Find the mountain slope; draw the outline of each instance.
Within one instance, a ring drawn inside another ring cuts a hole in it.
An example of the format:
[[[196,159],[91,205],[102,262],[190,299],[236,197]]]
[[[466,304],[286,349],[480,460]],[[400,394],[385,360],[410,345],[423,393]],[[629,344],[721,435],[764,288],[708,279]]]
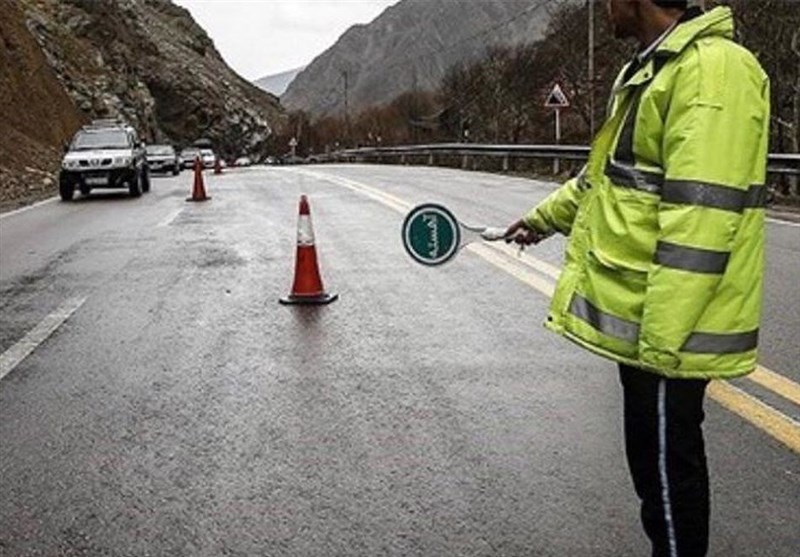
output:
[[[221,152],[229,155],[262,151],[275,125],[283,119],[283,112],[275,97],[259,89],[233,72],[224,62],[206,33],[194,21],[186,10],[166,0],[17,0],[24,8],[27,25],[43,49],[50,64],[80,110],[89,117],[122,117],[134,124],[149,141],[167,141],[183,145],[200,138],[209,138]]]
[[[294,79],[305,67],[301,67],[279,73],[267,76],[257,79],[253,83],[261,89],[279,97],[283,94]]]
[[[339,113],[344,109],[345,73],[347,80],[349,108],[355,110],[373,104],[388,102],[401,93],[415,88],[424,89],[436,88],[447,69],[454,64],[478,59],[491,44],[516,44],[541,39],[552,12],[559,4],[580,2],[584,0],[471,0],[467,2],[448,0],[403,0],[386,10],[370,24],[351,27],[333,46],[317,58],[294,79],[280,101],[289,109],[307,111],[316,116]]]

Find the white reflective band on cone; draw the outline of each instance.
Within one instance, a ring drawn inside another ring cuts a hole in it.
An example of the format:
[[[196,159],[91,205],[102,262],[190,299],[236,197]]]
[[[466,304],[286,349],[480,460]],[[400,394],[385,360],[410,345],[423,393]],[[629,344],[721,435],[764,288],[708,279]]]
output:
[[[314,235],[310,215],[304,215],[300,214],[298,223],[297,244],[299,246],[314,246]]]

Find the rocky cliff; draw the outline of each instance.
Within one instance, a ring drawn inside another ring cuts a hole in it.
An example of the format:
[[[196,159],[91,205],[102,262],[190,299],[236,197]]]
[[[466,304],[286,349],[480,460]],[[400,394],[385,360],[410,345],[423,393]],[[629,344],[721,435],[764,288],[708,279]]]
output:
[[[289,109],[307,111],[316,116],[341,113],[344,109],[345,75],[347,76],[348,102],[351,111],[371,105],[388,102],[407,90],[436,88],[447,69],[454,64],[475,60],[485,53],[487,47],[494,44],[516,44],[540,39],[557,5],[584,0],[403,0],[386,10],[370,24],[353,26],[329,49],[317,58],[294,79],[280,101]]]
[[[276,98],[262,91],[236,74],[225,64],[208,35],[195,23],[187,11],[166,0],[21,0],[25,6],[28,26],[44,49],[51,64],[82,111],[93,116],[123,116],[154,140],[186,143],[202,137],[210,138],[221,151],[233,154],[259,150],[282,114]]]
[[[262,153],[272,132],[284,117],[276,97],[256,87],[233,72],[222,59],[208,35],[195,23],[187,11],[167,0],[0,0],[2,4],[2,80],[0,94],[16,100],[3,109],[26,119],[29,112],[40,114],[61,132],[51,134],[44,142],[52,148],[70,136],[81,120],[104,117],[121,117],[133,124],[147,140],[185,145],[201,138],[209,138],[220,152],[228,156]],[[16,158],[13,145],[3,148],[2,159]],[[13,119],[10,128],[22,129]],[[46,127],[40,123],[24,129]],[[14,80],[4,77],[14,71]]]

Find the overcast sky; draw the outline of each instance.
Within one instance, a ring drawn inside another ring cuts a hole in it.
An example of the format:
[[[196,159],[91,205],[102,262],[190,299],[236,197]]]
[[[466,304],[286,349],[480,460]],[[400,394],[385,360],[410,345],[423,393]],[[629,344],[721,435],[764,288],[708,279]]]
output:
[[[400,0],[173,0],[178,4],[188,9],[194,18],[206,31],[225,60],[237,73],[251,80],[306,65],[334,43],[343,32],[353,24],[371,22],[386,8]]]

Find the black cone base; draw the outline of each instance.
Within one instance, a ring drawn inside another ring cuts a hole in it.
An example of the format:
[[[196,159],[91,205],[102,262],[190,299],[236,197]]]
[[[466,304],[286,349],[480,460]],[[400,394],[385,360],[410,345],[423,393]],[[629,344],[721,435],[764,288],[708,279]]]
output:
[[[338,294],[324,293],[318,296],[296,296],[291,294],[284,298],[279,299],[279,303],[286,305],[326,305],[338,300]]]

